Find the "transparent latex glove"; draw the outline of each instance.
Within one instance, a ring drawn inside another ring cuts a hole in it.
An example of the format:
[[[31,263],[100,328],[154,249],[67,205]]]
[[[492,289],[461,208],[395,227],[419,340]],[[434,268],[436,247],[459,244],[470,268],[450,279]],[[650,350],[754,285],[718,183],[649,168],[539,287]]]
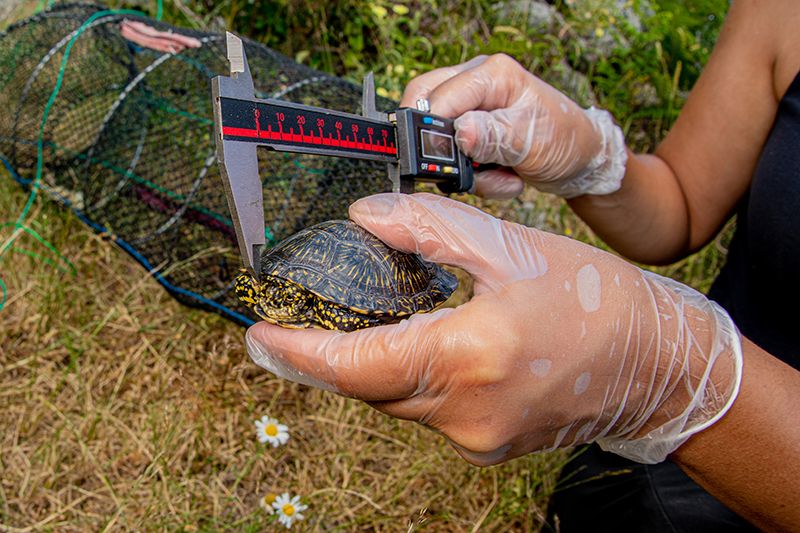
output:
[[[197,48],[203,44],[198,39],[175,33],[160,31],[139,21],[132,21],[124,20],[120,25],[122,35],[127,39],[140,45],[146,47],[159,51],[176,54],[187,48]]]
[[[592,108],[584,110],[562,93],[532,74],[510,57],[499,53],[490,57],[481,56],[461,65],[434,70],[412,80],[405,89],[401,106],[414,107],[417,100],[427,98],[431,104],[431,111],[441,116],[455,118],[456,140],[458,147],[476,162],[501,164],[501,168],[476,174],[476,194],[493,198],[513,198],[521,192],[526,182],[543,191],[570,198],[586,194],[608,194],[620,188],[628,156],[623,134],[608,112]]]
[[[388,415],[419,422],[444,435],[466,460],[478,465],[494,464],[525,454],[597,441],[609,450],[641,462],[659,462],[695,432],[705,428],[724,414],[737,394],[741,371],[741,350],[739,334],[726,312],[692,289],[642,271],[617,257],[573,240],[497,219],[469,206],[440,196],[382,194],[359,200],[349,209],[351,218],[396,249],[420,254],[427,260],[462,268],[474,278],[474,297],[462,306],[416,315],[403,322],[344,334],[325,330],[289,330],[263,322],[250,327],[246,336],[249,353],[256,363],[281,377],[363,400]]]

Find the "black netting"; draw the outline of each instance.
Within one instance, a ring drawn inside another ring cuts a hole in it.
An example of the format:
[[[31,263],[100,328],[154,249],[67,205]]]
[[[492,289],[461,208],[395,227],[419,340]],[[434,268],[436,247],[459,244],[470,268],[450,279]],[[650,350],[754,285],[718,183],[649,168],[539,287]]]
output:
[[[96,231],[105,233],[149,269],[179,302],[213,311],[245,325],[257,317],[237,300],[231,288],[241,262],[215,155],[210,80],[217,75],[229,75],[224,36],[176,28],[150,19],[139,19],[160,30],[177,32],[200,39],[203,46],[172,54],[146,49],[126,40],[120,33],[120,21],[138,19],[130,15],[107,15],[94,20],[77,39],[70,51],[60,90],[49,111],[43,138],[42,189],[69,207]],[[28,186],[36,176],[37,142],[46,106],[56,84],[67,45],[73,35],[89,18],[105,8],[96,5],[74,4],[59,6],[13,26],[0,35],[0,156],[19,182]],[[385,164],[259,150],[259,171],[264,187],[264,204],[268,247],[306,226],[332,218],[346,218],[347,206],[359,197],[389,189]],[[274,98],[360,114],[361,90],[359,86],[303,66],[263,46],[245,39],[244,43],[258,98]],[[385,111],[396,106],[392,101],[378,98],[378,108]]]

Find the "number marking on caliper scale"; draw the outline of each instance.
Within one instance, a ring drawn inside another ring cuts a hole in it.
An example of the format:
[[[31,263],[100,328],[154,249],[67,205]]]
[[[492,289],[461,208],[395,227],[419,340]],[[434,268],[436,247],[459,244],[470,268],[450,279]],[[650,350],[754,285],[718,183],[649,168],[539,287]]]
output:
[[[288,105],[275,101],[255,101],[221,97],[220,104],[222,135],[224,140],[251,142],[279,151],[299,152],[391,162],[397,162],[397,151],[394,124],[360,118],[350,114],[295,104]]]

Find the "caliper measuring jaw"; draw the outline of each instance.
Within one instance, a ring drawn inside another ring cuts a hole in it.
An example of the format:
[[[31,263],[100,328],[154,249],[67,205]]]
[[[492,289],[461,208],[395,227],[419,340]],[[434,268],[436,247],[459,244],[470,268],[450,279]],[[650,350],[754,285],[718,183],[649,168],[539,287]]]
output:
[[[245,269],[260,284],[260,263],[261,253],[266,241],[263,201],[263,190],[258,167],[257,145],[223,138],[221,116],[215,116],[215,126],[216,152],[221,175],[232,217],[239,246]],[[254,85],[242,41],[231,33],[227,31],[227,56],[231,65],[231,77],[219,76],[212,79],[212,97],[216,105],[213,106],[215,115],[222,113],[219,103],[220,96],[253,101],[255,94]]]
[[[363,82],[362,103],[362,115],[366,118],[377,120],[384,122],[389,122],[389,117],[388,113],[378,111],[376,107],[376,93],[373,73],[371,70],[365,77]],[[396,162],[387,162],[387,169],[388,176],[392,184],[392,192],[397,193],[410,194],[414,192],[414,182],[413,178],[407,177],[401,177],[399,160]]]
[[[387,163],[387,170],[394,192],[412,193],[414,189],[414,175],[401,175],[402,161],[397,154],[395,127],[388,114],[377,110],[373,73],[369,73],[364,79],[361,116],[286,102],[256,98],[254,85],[242,40],[227,31],[227,56],[230,62],[231,77],[219,76],[212,79],[212,91],[217,159],[245,269],[256,281],[260,283],[260,258],[265,244],[263,198],[263,187],[258,171],[258,145],[273,150],[382,161]],[[336,139],[330,129],[326,138],[322,128],[325,123],[336,125]],[[284,125],[288,128],[295,119],[301,134],[284,131]],[[343,123],[352,127],[353,140],[348,136],[340,139],[340,134],[347,135]],[[313,122],[318,124],[319,135],[314,135]],[[312,124],[312,129],[302,129],[307,120]],[[270,115],[276,111],[279,118],[276,123]],[[360,130],[362,138],[355,136]]]

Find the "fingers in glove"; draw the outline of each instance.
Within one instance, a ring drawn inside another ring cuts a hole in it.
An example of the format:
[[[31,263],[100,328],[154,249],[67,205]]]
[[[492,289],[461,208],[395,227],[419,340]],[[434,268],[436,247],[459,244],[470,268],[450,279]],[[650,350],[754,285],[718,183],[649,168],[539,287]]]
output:
[[[448,198],[424,193],[410,195],[387,193],[361,199],[350,206],[350,216],[354,221],[386,242],[389,246],[402,251],[420,254],[425,260],[462,268],[476,280],[475,292],[496,288],[518,280],[534,278],[543,275],[547,270],[547,260],[539,250],[550,237],[534,229],[508,223],[490,216],[478,209]]]
[[[506,108],[518,101],[524,92],[533,86],[543,91],[562,95],[527,71],[517,62],[505,54],[497,54],[489,57],[477,66],[459,73],[443,80],[429,92],[428,99],[430,100],[432,112],[445,117],[457,117],[468,111],[477,110],[490,110]]]
[[[483,63],[490,56],[480,55],[461,64],[453,66],[440,68],[434,70],[417,77],[410,81],[406,87],[401,102],[400,107],[410,107],[414,108],[417,100],[428,98],[432,90],[445,81],[463,72],[476,67]]]
[[[456,142],[462,151],[474,160],[483,163],[495,163],[510,167],[524,166],[532,151],[551,144],[554,138],[555,124],[550,118],[548,110],[539,104],[539,98],[534,95],[528,99],[514,104],[507,108],[498,109],[490,112],[482,111],[467,112],[455,120]]]
[[[294,330],[260,322],[251,327],[246,334],[248,350],[254,362],[280,377],[358,399],[375,402],[406,399],[428,385],[428,354],[432,353],[439,340],[438,329],[441,322],[452,309],[444,309],[435,313],[415,315],[400,323],[346,333],[316,329]]]
[[[524,181],[514,172],[504,168],[498,168],[481,172],[475,173],[474,177],[475,181],[475,194],[484,198],[491,199],[513,199],[520,195],[524,189]]]

